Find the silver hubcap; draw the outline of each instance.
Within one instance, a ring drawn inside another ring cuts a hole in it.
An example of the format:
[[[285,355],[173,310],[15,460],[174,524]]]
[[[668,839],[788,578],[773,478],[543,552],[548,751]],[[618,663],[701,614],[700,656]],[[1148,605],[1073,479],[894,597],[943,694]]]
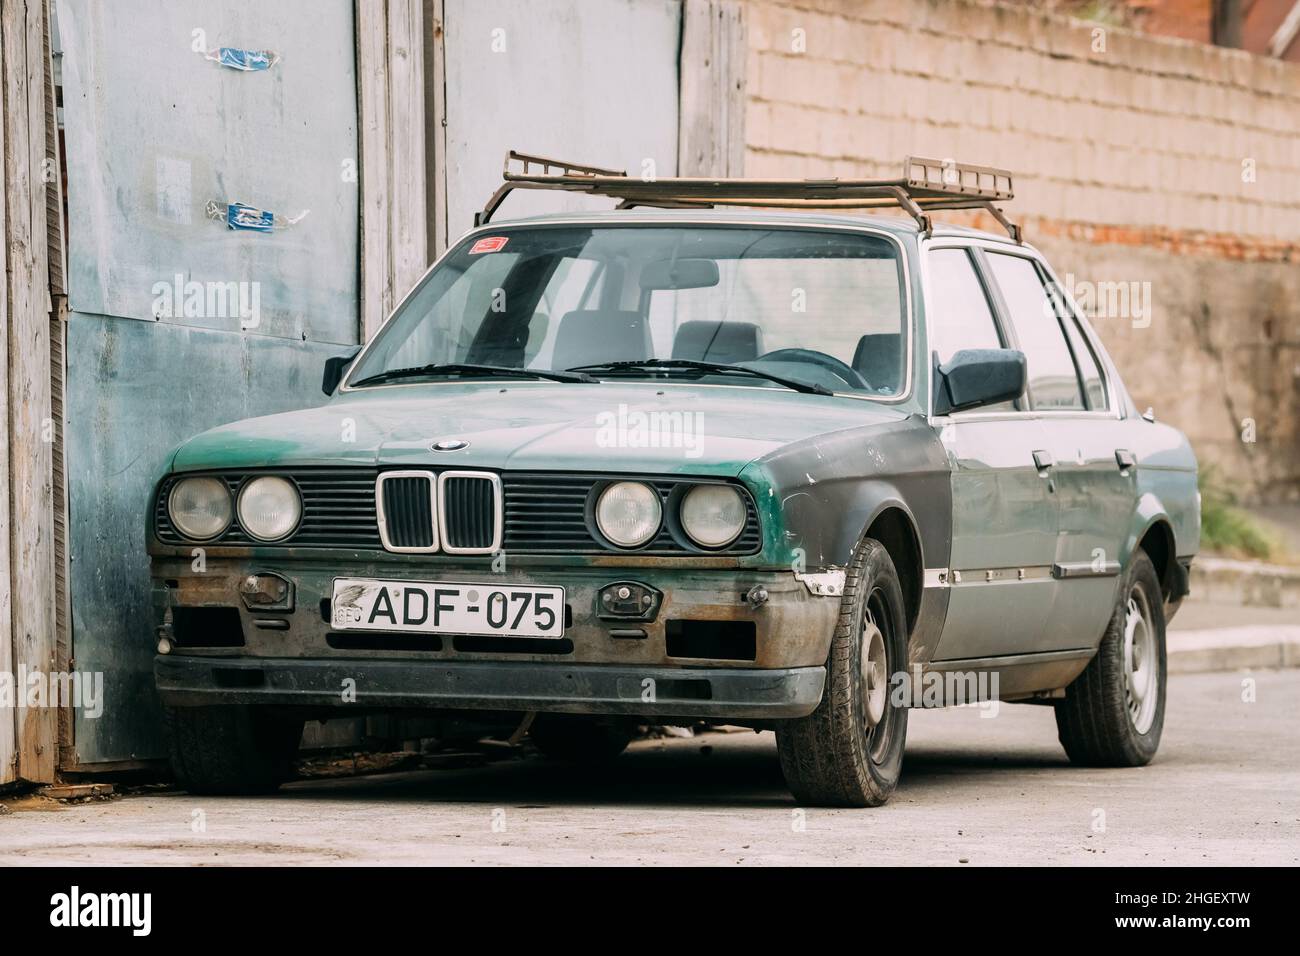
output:
[[[1134,728],[1141,734],[1148,733],[1154,721],[1158,695],[1158,658],[1155,629],[1152,625],[1150,610],[1145,593],[1136,586],[1130,593],[1126,608],[1124,627],[1124,658],[1126,705]]]
[[[884,637],[881,631],[868,614],[864,621],[861,645],[862,649],[861,669],[863,682],[865,689],[865,705],[868,730],[880,724],[885,712],[888,688],[888,676]]]

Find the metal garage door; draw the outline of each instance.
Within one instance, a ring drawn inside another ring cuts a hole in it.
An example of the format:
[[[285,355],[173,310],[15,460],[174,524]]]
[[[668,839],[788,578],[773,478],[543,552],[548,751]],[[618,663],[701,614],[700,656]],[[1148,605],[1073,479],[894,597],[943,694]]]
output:
[[[681,3],[674,0],[445,0],[448,233],[452,240],[471,227],[474,215],[500,184],[503,158],[509,149],[641,173],[649,160],[660,177],[676,174],[678,135],[678,56],[681,26]],[[555,193],[511,195],[498,216],[504,218],[562,209],[610,207],[611,202]]]
[[[105,672],[105,708],[98,720],[78,713],[74,729],[77,764],[157,757],[162,751],[151,672],[153,648],[144,537],[147,498],[174,445],[200,430],[239,418],[318,403],[321,363],[358,337],[357,105],[351,0],[173,0],[165,4],[143,0],[59,0],[70,228],[67,345],[67,453],[73,652],[78,670]]]

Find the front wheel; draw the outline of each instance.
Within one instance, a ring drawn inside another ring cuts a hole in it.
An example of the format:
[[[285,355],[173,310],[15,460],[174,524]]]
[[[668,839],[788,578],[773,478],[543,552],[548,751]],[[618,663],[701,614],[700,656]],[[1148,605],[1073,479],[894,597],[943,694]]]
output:
[[[1121,583],[1115,608],[1096,655],[1082,674],[1066,689],[1066,697],[1054,706],[1059,738],[1072,763],[1087,766],[1125,767],[1146,765],[1156,754],[1162,733],[1166,690],[1166,639],[1162,592],[1155,569],[1145,551],[1137,550]]]
[[[877,806],[886,802],[899,782],[905,743],[908,710],[890,694],[891,676],[903,672],[907,658],[907,630],[901,586],[892,560],[882,544],[870,538],[862,540],[847,570],[837,629],[832,639],[822,700],[813,714],[779,724],[776,733],[781,766],[789,789],[801,803],[819,806],[852,807]]]
[[[177,781],[182,788],[196,795],[246,795],[272,792],[292,776],[294,758],[302,737],[304,721],[283,717],[246,704],[194,707],[163,706],[163,714],[171,765]]]

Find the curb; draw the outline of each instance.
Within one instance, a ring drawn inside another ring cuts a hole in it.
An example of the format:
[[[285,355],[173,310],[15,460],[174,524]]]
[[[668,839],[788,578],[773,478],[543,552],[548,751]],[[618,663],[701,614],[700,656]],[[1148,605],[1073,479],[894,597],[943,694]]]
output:
[[[1169,674],[1300,667],[1300,626],[1266,626],[1169,631],[1167,635],[1167,670]]]
[[[1300,568],[1213,557],[1198,557],[1193,561],[1190,582],[1191,592],[1195,600],[1227,604],[1300,609]]]

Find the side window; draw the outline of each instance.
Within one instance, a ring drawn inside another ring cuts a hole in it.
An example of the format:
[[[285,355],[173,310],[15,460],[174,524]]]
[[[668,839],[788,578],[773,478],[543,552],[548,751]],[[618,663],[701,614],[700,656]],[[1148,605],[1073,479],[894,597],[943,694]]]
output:
[[[1023,257],[989,252],[988,260],[1008,311],[1020,349],[1025,353],[1028,371],[1027,389],[1031,408],[1040,410],[1085,409],[1079,382],[1079,375],[1054,307],[1031,260]]]
[[[1067,310],[1061,314],[1079,370],[1089,409],[1105,409],[1107,402],[1104,383],[1097,359],[1079,325],[1077,319]]]
[[[941,248],[928,252],[929,296],[926,305],[933,340],[930,344],[930,351],[938,353],[940,363],[947,362],[955,352],[965,349],[997,349],[1005,347],[999,336],[992,311],[967,250],[959,248]]]

